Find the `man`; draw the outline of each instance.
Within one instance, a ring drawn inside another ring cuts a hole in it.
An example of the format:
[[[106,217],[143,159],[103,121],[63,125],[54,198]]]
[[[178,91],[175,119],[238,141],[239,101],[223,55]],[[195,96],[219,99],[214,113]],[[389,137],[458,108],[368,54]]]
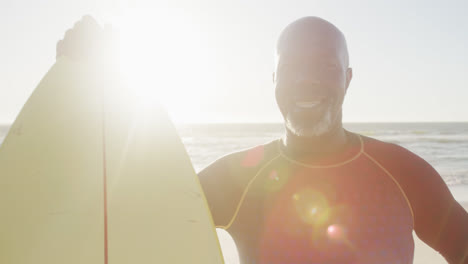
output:
[[[287,26],[280,35],[276,49],[276,68],[274,79],[277,104],[284,118],[286,133],[282,139],[223,157],[200,172],[199,177],[207,198],[216,225],[227,230],[236,242],[242,263],[403,263],[413,263],[414,244],[412,234],[413,229],[423,241],[443,255],[449,263],[468,264],[468,214],[454,199],[438,173],[421,158],[399,146],[383,142],[346,131],[342,125],[342,104],[352,77],[346,42],[342,33],[331,23],[316,17],[304,17]]]
[[[269,143],[223,157],[200,172],[199,177],[207,198],[216,226],[226,229],[236,242],[242,264],[261,263],[269,264],[284,263],[358,264],[393,263],[410,264],[413,260],[414,244],[412,234],[413,229],[421,239],[444,256],[449,263],[468,264],[468,214],[453,198],[446,185],[437,172],[421,158],[399,146],[383,142],[346,131],[342,125],[342,104],[352,77],[345,38],[337,28],[325,20],[315,17],[305,17],[294,22],[285,28],[278,39],[276,55],[276,69],[274,76],[276,99],[285,121],[286,132],[283,138]],[[77,55],[88,54],[73,44],[86,39],[85,29],[96,26],[88,18],[75,26],[58,45],[57,54]]]

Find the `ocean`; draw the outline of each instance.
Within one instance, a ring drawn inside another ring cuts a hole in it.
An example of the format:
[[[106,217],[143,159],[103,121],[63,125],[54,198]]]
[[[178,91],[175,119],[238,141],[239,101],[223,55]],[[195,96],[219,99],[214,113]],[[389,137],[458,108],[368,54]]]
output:
[[[435,168],[450,187],[468,185],[468,122],[464,123],[344,123],[345,128],[350,131],[400,145],[415,153],[427,161]],[[179,133],[185,145],[196,171],[200,170],[218,158],[227,154],[271,141],[281,137],[284,132],[283,124],[268,123],[270,124],[248,123],[250,124],[192,124],[176,125]],[[9,126],[0,126],[0,145],[8,130]]]

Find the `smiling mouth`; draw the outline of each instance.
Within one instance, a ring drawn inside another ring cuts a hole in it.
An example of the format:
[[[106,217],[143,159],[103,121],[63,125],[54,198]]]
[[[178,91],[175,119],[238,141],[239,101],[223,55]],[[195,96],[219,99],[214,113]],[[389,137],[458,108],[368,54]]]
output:
[[[299,101],[301,102],[296,102],[295,105],[301,108],[312,108],[320,104],[322,102],[320,101]]]
[[[295,106],[301,108],[313,108],[323,103],[324,102],[324,98],[321,98],[317,100],[303,101],[297,101],[295,102]]]

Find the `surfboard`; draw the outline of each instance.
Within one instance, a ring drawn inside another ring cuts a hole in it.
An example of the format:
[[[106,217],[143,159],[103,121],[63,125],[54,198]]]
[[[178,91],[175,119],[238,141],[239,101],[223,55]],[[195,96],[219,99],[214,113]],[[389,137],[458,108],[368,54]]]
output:
[[[130,86],[123,85],[116,72],[103,74],[103,70],[86,62],[60,57],[41,81],[24,106],[9,131],[0,149],[0,263],[19,264],[66,264],[191,263],[223,263],[223,258],[204,195],[185,149],[165,111],[157,105],[139,105]]]

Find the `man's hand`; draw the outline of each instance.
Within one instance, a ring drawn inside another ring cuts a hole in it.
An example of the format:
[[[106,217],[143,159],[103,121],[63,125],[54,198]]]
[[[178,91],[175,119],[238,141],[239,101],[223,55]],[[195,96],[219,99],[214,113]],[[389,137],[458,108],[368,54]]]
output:
[[[107,28],[103,29],[92,16],[86,15],[79,21],[75,23],[74,27],[66,31],[64,38],[58,41],[56,48],[56,59],[63,56],[78,60],[90,60],[99,64],[103,63],[107,64],[115,62],[117,55],[114,48],[114,44],[112,40],[113,34],[112,30]]]

